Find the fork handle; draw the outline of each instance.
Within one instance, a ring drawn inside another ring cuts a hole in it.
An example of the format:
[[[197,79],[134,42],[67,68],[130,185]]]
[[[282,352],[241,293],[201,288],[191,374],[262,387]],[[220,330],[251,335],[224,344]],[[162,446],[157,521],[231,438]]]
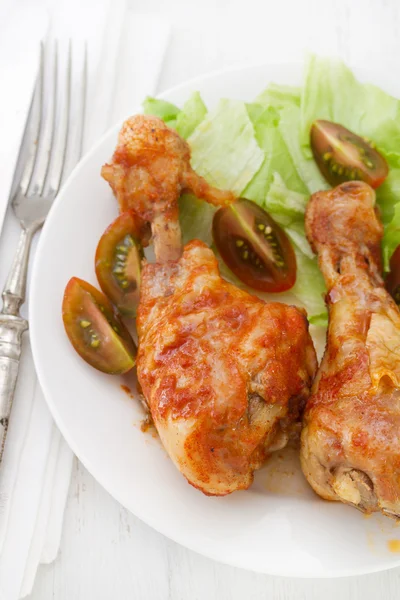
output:
[[[22,345],[22,334],[28,327],[28,322],[20,316],[19,310],[25,298],[28,263],[32,239],[34,234],[40,226],[41,222],[34,222],[28,227],[24,227],[21,232],[19,241],[12,266],[2,295],[3,299],[3,306],[0,316],[0,464],[1,464],[18,374]]]
[[[22,229],[13,262],[2,294],[3,300],[3,308],[1,312],[3,314],[18,316],[20,307],[25,300],[25,294],[29,256],[33,236],[42,223],[34,222],[28,227]]]
[[[18,374],[22,343],[22,334],[28,327],[28,322],[19,316],[0,314],[0,464],[1,464],[5,442],[15,389]]]

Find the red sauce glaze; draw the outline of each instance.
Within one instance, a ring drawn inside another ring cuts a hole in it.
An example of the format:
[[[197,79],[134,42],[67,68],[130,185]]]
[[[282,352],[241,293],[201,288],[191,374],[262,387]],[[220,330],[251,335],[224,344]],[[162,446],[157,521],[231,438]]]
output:
[[[135,398],[134,397],[132,393],[132,392],[129,387],[123,384],[120,385],[120,386],[123,391],[131,398]]]
[[[142,273],[141,296],[137,322],[139,335],[138,377],[155,423],[164,443],[189,481],[209,494],[221,494],[250,486],[253,470],[261,465],[268,454],[268,449],[280,428],[288,428],[298,419],[305,400],[316,364],[314,351],[303,312],[294,307],[276,303],[267,303],[220,279],[214,254],[202,242],[194,241],[187,245],[178,264],[146,265]],[[253,397],[257,411],[249,409]],[[175,436],[183,436],[177,448]]]

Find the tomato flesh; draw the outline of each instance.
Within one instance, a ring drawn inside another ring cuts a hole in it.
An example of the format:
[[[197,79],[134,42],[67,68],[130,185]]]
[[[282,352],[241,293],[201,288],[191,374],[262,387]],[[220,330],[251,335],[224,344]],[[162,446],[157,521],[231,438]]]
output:
[[[387,276],[385,282],[386,288],[393,298],[398,306],[400,306],[400,245],[398,245],[392,256],[390,260],[390,271]]]
[[[374,188],[382,184],[388,174],[388,166],[385,159],[374,147],[372,143],[350,131],[341,125],[323,120],[317,120],[311,125],[310,142],[314,158],[323,176],[333,187],[347,181],[356,180],[364,181]]]
[[[123,315],[130,316],[135,316],[139,301],[141,265],[144,254],[137,236],[137,229],[134,214],[130,211],[120,214],[117,218],[106,230],[102,236],[97,247],[95,259],[96,274],[102,290]]]
[[[294,285],[296,278],[296,260],[293,248],[286,234],[267,212],[250,200],[241,198],[230,205],[219,209],[214,215],[213,224],[213,238],[221,257],[234,274],[244,283],[254,289],[266,292],[281,292],[289,289]]]
[[[63,300],[62,311],[63,320],[66,332],[75,350],[85,361],[95,368],[106,373],[115,374],[125,373],[135,366],[136,349],[135,345],[126,329],[114,311],[108,299],[100,292],[90,284],[73,276],[66,287]]]

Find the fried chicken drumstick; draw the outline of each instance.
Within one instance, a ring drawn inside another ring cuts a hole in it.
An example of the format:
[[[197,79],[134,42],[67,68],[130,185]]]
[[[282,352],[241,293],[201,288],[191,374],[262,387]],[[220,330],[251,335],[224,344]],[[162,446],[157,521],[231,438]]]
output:
[[[113,189],[122,210],[132,208],[142,224],[150,223],[155,243],[156,263],[145,263],[142,273],[140,301],[137,320],[139,347],[137,362],[138,379],[161,440],[173,462],[192,485],[209,495],[223,495],[249,487],[253,479],[253,473],[273,450],[284,446],[306,400],[316,368],[316,358],[305,315],[297,308],[277,303],[268,304],[221,279],[215,255],[203,242],[191,241],[182,252],[177,203],[181,191],[188,190],[216,205],[234,201],[233,194],[212,188],[190,168],[190,146],[156,117],[137,116],[130,119],[123,126],[112,163],[103,167],[102,173]]]
[[[103,166],[101,174],[110,184],[118,201],[121,213],[131,208],[145,233],[147,224],[151,224],[151,228],[156,255],[162,256],[164,260],[173,260],[179,257],[181,250],[181,238],[178,219],[178,199],[182,193],[189,192],[217,206],[228,204],[234,201],[235,197],[232,193],[219,190],[209,185],[204,178],[197,175],[190,166],[190,150],[188,144],[174,131],[166,126],[162,120],[151,116],[137,115],[128,119],[123,125],[119,135],[118,144],[111,163]]]
[[[303,471],[314,490],[325,499],[342,501],[366,512],[380,511],[391,516],[400,516],[400,313],[394,301],[384,288],[381,276],[380,247],[383,229],[375,210],[375,193],[366,183],[350,181],[330,191],[313,194],[305,215],[307,236],[317,256],[328,290],[329,326],[326,351],[313,386],[313,390],[305,411],[301,453]]]

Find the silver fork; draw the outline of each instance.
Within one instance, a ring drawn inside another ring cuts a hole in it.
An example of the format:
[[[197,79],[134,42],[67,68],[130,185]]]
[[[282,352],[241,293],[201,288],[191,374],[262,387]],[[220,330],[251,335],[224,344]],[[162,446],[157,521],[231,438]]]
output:
[[[44,223],[49,210],[67,173],[67,161],[70,168],[79,161],[82,146],[86,91],[87,70],[86,47],[83,60],[79,107],[74,124],[71,117],[71,101],[72,47],[69,43],[67,63],[63,77],[64,84],[63,105],[58,111],[58,84],[59,60],[57,42],[50,56],[52,65],[50,69],[46,69],[47,59],[45,46],[41,44],[40,63],[39,71],[19,155],[10,199],[14,213],[21,225],[21,234],[12,266],[2,294],[3,307],[0,313],[0,464],[2,459],[19,367],[22,343],[22,333],[28,329],[28,323],[20,314],[20,307],[25,301],[27,273],[32,238]],[[51,89],[50,94],[45,96],[46,89]],[[47,108],[43,101],[49,99]]]

